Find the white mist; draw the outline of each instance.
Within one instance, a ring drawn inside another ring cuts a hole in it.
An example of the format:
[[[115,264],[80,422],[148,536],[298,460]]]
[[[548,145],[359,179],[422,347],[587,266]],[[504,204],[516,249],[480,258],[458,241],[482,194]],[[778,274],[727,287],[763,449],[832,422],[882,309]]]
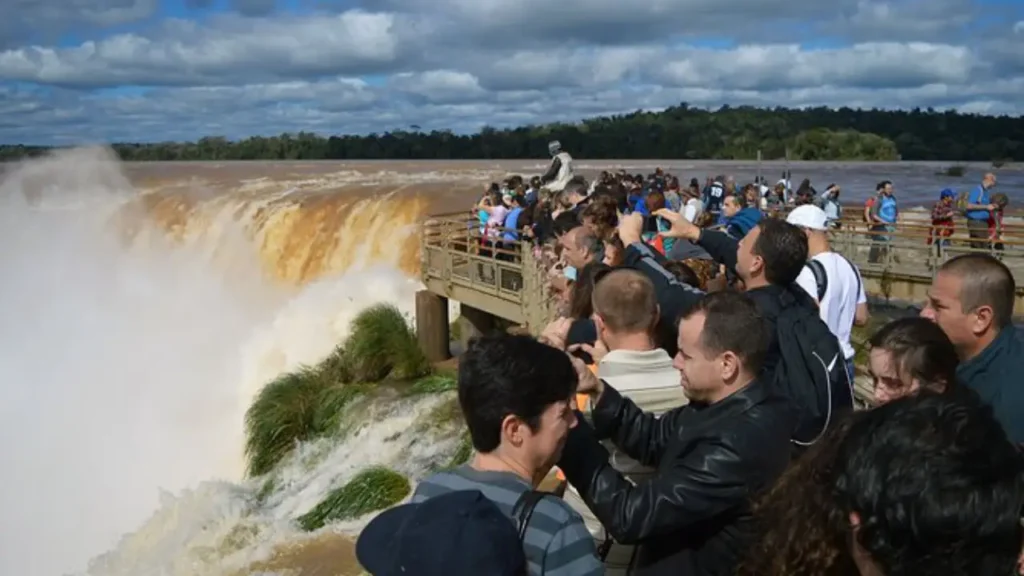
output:
[[[128,245],[114,217],[134,195],[115,160],[105,151],[78,150],[6,171],[0,184],[0,522],[0,575],[51,576],[85,571],[89,559],[113,547],[124,534],[140,526],[159,507],[161,489],[174,493],[213,478],[239,479],[242,469],[242,416],[258,386],[281,371],[321,358],[346,333],[349,320],[363,307],[382,300],[410,305],[415,285],[393,270],[372,270],[319,282],[296,293],[282,293],[262,278],[253,246],[231,251],[230,274],[211,262],[202,245],[173,245],[158,234],[144,234]]]

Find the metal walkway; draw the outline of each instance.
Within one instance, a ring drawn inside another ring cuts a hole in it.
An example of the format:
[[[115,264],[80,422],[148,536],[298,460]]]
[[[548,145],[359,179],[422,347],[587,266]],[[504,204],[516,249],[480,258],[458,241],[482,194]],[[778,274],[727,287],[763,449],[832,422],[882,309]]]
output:
[[[421,280],[431,292],[515,323],[528,326],[531,332],[537,333],[553,318],[555,307],[546,290],[546,272],[541,270],[528,243],[519,241],[509,250],[500,250],[494,253],[481,249],[481,235],[478,221],[465,216],[448,214],[429,218],[421,227]],[[1024,242],[1008,240],[1002,252],[970,248],[963,237],[955,237],[952,246],[939,248],[927,245],[927,225],[908,224],[889,236],[886,242],[873,241],[873,233],[858,222],[845,222],[843,228],[832,233],[832,249],[842,254],[859,267],[864,278],[866,291],[874,297],[903,302],[920,304],[940,265],[955,255],[972,252],[993,252],[1012,270],[1018,286],[1014,314],[1024,314]],[[881,248],[875,258],[871,258],[872,247]]]

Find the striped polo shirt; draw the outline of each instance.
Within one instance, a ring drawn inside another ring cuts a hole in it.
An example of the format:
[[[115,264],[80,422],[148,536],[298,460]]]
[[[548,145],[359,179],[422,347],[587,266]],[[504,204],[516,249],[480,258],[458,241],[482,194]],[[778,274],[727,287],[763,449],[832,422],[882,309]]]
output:
[[[604,567],[597,557],[594,540],[580,516],[562,499],[554,495],[540,499],[534,511],[525,534],[524,547],[531,576],[572,576],[604,574]],[[449,492],[467,490],[479,490],[511,519],[514,505],[522,494],[532,489],[531,484],[510,472],[478,471],[465,465],[460,467],[432,475],[419,483],[411,500],[415,503]]]

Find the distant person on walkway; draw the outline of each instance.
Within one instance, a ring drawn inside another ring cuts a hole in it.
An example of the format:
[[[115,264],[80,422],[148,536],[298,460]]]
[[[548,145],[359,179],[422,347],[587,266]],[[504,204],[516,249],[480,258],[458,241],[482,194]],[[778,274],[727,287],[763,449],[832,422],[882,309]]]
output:
[[[871,207],[869,215],[872,231],[884,233],[871,236],[874,242],[869,252],[869,263],[878,263],[884,259],[889,250],[888,245],[891,239],[890,234],[894,232],[899,218],[898,204],[893,192],[893,185],[891,181],[886,180],[879,183],[877,187],[878,196]]]
[[[996,187],[997,181],[996,176],[992,173],[986,173],[979,186],[970,192],[965,210],[970,238],[972,239],[971,248],[978,249],[989,249],[989,238],[988,221],[997,207],[991,201],[989,194],[992,188]]]
[[[549,152],[552,157],[552,162],[548,170],[541,178],[541,185],[549,190],[556,192],[561,192],[574,177],[573,159],[567,152],[563,151],[560,142],[556,140],[549,142],[548,147]]]
[[[576,414],[571,408],[578,381],[576,370],[565,353],[526,336],[496,335],[473,340],[459,362],[458,398],[476,453],[470,463],[426,478],[417,487],[411,502],[419,503],[457,491],[479,490],[512,521],[514,508],[530,495],[559,459],[570,429],[577,425]],[[526,524],[523,545],[531,576],[570,576],[603,574],[603,566],[597,557],[593,539],[580,516],[563,499],[550,495],[536,501]]]
[[[1020,384],[1024,369],[1024,350],[1012,322],[1015,297],[1015,281],[1009,269],[999,260],[988,254],[971,253],[955,257],[942,264],[928,292],[928,299],[920,315],[936,322],[956,347],[961,363],[956,373],[962,383],[977,392],[983,401],[991,405],[1012,441],[1024,444],[1024,387]]]
[[[939,200],[933,207],[931,214],[931,227],[929,231],[928,245],[935,245],[937,251],[950,244],[949,239],[955,231],[956,194],[950,187],[941,191]]]

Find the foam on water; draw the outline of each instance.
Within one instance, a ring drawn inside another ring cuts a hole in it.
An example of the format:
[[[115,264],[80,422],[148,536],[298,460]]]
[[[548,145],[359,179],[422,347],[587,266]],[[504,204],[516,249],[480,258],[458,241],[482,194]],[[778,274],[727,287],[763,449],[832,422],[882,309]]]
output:
[[[330,525],[310,535],[299,531],[293,519],[313,508],[329,491],[342,485],[367,466],[384,465],[417,480],[440,455],[453,450],[457,441],[453,429],[424,427],[421,420],[444,403],[454,400],[450,394],[417,398],[390,397],[383,401],[364,400],[347,409],[345,419],[352,428],[339,439],[324,439],[304,444],[269,477],[241,483],[207,482],[177,495],[166,494],[159,510],[136,531],[123,539],[117,547],[90,562],[88,576],[207,576],[249,573],[248,567],[274,561],[281,550],[293,549],[330,533],[351,539],[373,515]],[[261,496],[262,487],[271,480],[275,489]],[[340,566],[335,565],[331,573],[344,573]]]
[[[381,201],[363,204],[361,218],[351,202],[335,211],[327,200],[310,214],[281,193],[227,198],[200,190],[185,202],[141,201],[122,173],[120,164],[105,150],[75,150],[6,171],[0,189],[0,260],[0,428],[3,489],[0,493],[0,574],[35,576],[81,573],[90,558],[112,548],[124,534],[149,521],[90,571],[95,574],[132,576],[212,573],[193,568],[223,554],[203,548],[223,533],[244,536],[252,485],[236,485],[242,470],[242,417],[258,388],[279,373],[320,359],[347,334],[349,322],[361,309],[378,302],[398,303],[408,314],[418,285],[397,268],[409,259],[406,241],[418,208],[407,203],[388,213]],[[302,259],[306,270],[315,258],[327,258],[312,281],[284,282],[267,253],[283,258],[272,223],[284,219],[292,231],[307,225],[331,241],[286,257]],[[262,542],[273,542],[279,515],[283,531],[294,530],[283,515],[307,506],[332,483],[324,474],[310,476],[311,485],[258,516]],[[376,227],[390,241],[342,243],[339,231],[322,227],[325,210],[363,231],[373,229],[373,218],[399,218],[391,228]],[[387,455],[376,440],[366,438],[364,458]],[[345,476],[344,451],[326,458]],[[350,252],[367,243],[364,253],[340,260],[334,248]],[[381,424],[380,434],[401,429],[402,418]]]

